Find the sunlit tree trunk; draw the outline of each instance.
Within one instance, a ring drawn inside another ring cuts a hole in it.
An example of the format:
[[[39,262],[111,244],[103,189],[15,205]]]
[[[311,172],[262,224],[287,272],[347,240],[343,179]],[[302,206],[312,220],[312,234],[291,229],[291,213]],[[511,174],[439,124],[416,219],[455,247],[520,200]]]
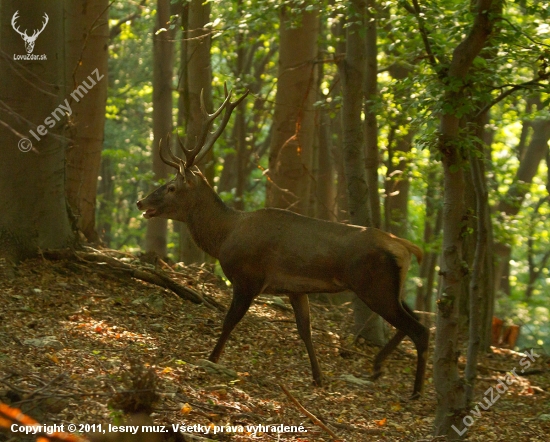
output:
[[[364,107],[365,115],[365,162],[367,182],[370,219],[369,225],[376,228],[381,228],[382,223],[380,205],[378,172],[379,162],[378,135],[378,129],[376,117],[377,111],[377,99],[378,95],[377,86],[378,67],[377,58],[378,53],[377,46],[377,30],[376,7],[376,0],[366,0],[365,22],[365,82],[364,87],[365,103]]]
[[[452,425],[462,430],[462,424],[459,423],[461,414],[465,407],[464,385],[458,374],[458,323],[459,305],[463,278],[465,271],[462,258],[462,222],[464,214],[464,193],[465,189],[464,176],[465,159],[459,146],[460,128],[460,118],[454,113],[449,112],[441,115],[441,121],[438,149],[441,154],[444,174],[443,245],[441,266],[442,282],[437,311],[434,363],[434,381],[437,397],[437,403],[434,430],[436,435],[445,435],[452,439],[459,437]],[[443,79],[443,83],[463,83],[475,58],[485,45],[491,33],[494,18],[491,14],[493,0],[477,0],[474,10],[474,23],[466,37],[454,50],[448,71]],[[447,88],[442,99],[452,107],[462,100],[466,100],[464,89]]]
[[[108,48],[109,36],[108,13],[109,0],[76,0],[65,3],[67,41],[66,60],[67,78],[71,87],[71,91],[76,89],[85,82],[90,86],[86,95],[78,100],[78,95],[71,96],[69,100],[72,110],[69,134],[71,141],[67,154],[66,175],[67,199],[76,223],[76,227],[84,234],[88,241],[94,242],[98,240],[95,224],[96,196],[104,134],[105,112],[108,84]],[[97,70],[97,74],[92,73]]]
[[[38,254],[40,250],[66,247],[73,244],[74,235],[71,229],[66,203],[65,184],[65,158],[66,140],[63,136],[67,119],[59,109],[59,119],[52,128],[45,125],[45,121],[68,97],[70,81],[65,76],[65,38],[63,22],[63,3],[41,0],[21,2],[8,0],[0,2],[0,100],[2,104],[0,114],[0,168],[0,204],[2,208],[0,219],[0,256],[15,261]],[[19,20],[24,20],[28,29],[41,29],[45,12],[49,18],[49,23],[36,41],[33,54],[46,54],[47,60],[31,61],[13,61],[13,54],[26,54],[24,40],[8,25],[15,12],[19,11]],[[30,135],[31,129],[37,136]]]
[[[153,132],[154,136],[152,150],[153,170],[155,181],[164,180],[168,177],[168,167],[160,158],[158,151],[160,141],[167,142],[167,135],[172,132],[172,93],[173,59],[174,46],[173,41],[174,32],[169,30],[159,32],[160,29],[168,29],[170,18],[170,0],[157,0],[157,20],[153,37]],[[152,252],[164,258],[167,254],[167,219],[153,218],[147,222],[146,243],[146,252]]]
[[[313,106],[316,84],[314,63],[317,53],[317,41],[319,26],[318,15],[316,11],[307,12],[305,5],[300,8],[299,16],[293,16],[289,8],[281,6],[279,34],[280,46],[277,91],[269,158],[269,178],[267,189],[267,205],[291,210],[298,213],[307,214],[308,210],[312,171],[312,149],[314,137],[314,117]],[[299,18],[299,24],[292,23]]]
[[[411,129],[406,135],[398,137],[395,141],[395,149],[393,145],[388,145],[388,162],[385,187],[386,195],[384,208],[385,210],[385,222],[386,230],[398,236],[406,238],[409,234],[408,223],[408,205],[410,182],[407,174],[408,172],[409,160],[407,157],[411,149],[411,145],[414,134]],[[397,127],[391,129],[395,132]],[[397,158],[397,164],[394,163]]]
[[[550,119],[541,118],[533,121],[527,121],[523,123],[527,130],[523,130],[520,144],[519,155],[520,164],[513,183],[498,205],[497,212],[502,219],[501,222],[507,222],[508,218],[517,215],[525,197],[542,161],[548,153],[548,142],[550,138]],[[495,271],[495,291],[501,290],[509,294],[509,264],[511,252],[511,246],[502,243],[495,246],[498,251],[497,258],[497,265]],[[528,101],[538,110],[542,110],[543,105],[539,94]],[[527,132],[531,132],[530,140],[525,147],[522,147],[528,137]]]

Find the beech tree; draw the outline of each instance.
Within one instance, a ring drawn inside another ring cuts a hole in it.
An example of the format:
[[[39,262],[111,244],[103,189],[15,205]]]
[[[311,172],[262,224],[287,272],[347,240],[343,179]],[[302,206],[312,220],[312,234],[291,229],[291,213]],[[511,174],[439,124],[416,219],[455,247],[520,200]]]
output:
[[[342,118],[343,138],[342,142],[344,173],[346,178],[349,219],[350,223],[362,226],[369,226],[372,221],[372,211],[369,211],[369,195],[379,190],[372,177],[373,172],[377,176],[377,167],[370,171],[371,177],[370,186],[375,186],[370,193],[365,164],[365,139],[364,130],[365,126],[372,131],[376,131],[372,110],[366,124],[361,121],[361,114],[364,104],[364,88],[366,64],[366,46],[363,34],[365,27],[365,4],[359,0],[350,2],[350,8],[348,13],[350,22],[346,32],[346,49],[345,57],[338,66],[342,83],[343,102],[342,107]],[[354,332],[375,344],[382,345],[385,341],[384,331],[382,318],[376,314],[357,297],[353,297],[354,315]],[[377,140],[376,133],[369,133],[369,150],[371,159],[373,162],[372,153],[376,150]],[[371,23],[369,44],[376,44],[376,34]],[[375,65],[370,65],[370,75],[376,75]],[[379,198],[374,198],[372,205],[376,206]],[[370,48],[370,52],[376,53],[376,49]],[[378,208],[377,214],[379,223],[380,212]],[[371,85],[370,94],[374,92]],[[369,59],[373,64],[372,55]]]
[[[66,140],[64,134],[67,118],[63,108],[58,108],[68,97],[68,87],[71,83],[65,76],[63,3],[40,0],[32,2],[0,1],[0,17],[3,25],[0,29],[1,58],[0,69],[0,137],[2,144],[0,151],[0,163],[3,169],[0,175],[0,203],[3,208],[3,214],[0,218],[0,255],[14,261],[32,256],[44,249],[65,247],[73,243],[74,238],[66,205],[64,176]],[[26,55],[25,46],[21,36],[5,23],[18,14],[16,22],[21,29],[43,29],[35,42],[33,55],[44,55],[48,59],[36,60],[13,60],[13,54]],[[31,129],[37,136],[29,135]],[[43,28],[47,13],[47,25]]]
[[[108,85],[108,45],[109,37],[108,14],[109,1],[105,0],[79,0],[66,3],[67,50],[66,61],[67,76],[71,90],[77,89],[84,81],[91,86],[85,96],[77,100],[70,96],[69,100],[72,110],[71,123],[67,134],[71,140],[67,153],[66,179],[67,183],[67,199],[78,229],[84,234],[88,241],[97,242],[98,238],[95,225],[97,185],[103,145],[105,117],[105,109]],[[92,74],[96,70],[99,75]]]
[[[478,0],[473,10],[474,21],[466,36],[454,50],[448,68],[443,72],[437,65],[437,60],[426,37],[425,41],[427,54],[439,76],[444,92],[442,98],[442,109],[440,120],[440,131],[437,143],[437,148],[441,155],[444,174],[443,249],[441,265],[442,285],[438,301],[434,363],[434,380],[437,396],[436,418],[434,423],[436,435],[445,435],[456,439],[457,434],[451,425],[458,424],[457,413],[465,407],[465,402],[463,385],[458,373],[457,357],[458,353],[458,309],[464,273],[462,261],[462,223],[464,215],[464,194],[465,190],[464,173],[465,162],[464,151],[461,147],[461,115],[460,106],[464,106],[468,99],[465,86],[466,78],[474,61],[486,44],[491,33],[498,11],[493,0]],[[423,15],[417,6],[415,10],[421,32],[427,36]]]
[[[309,202],[313,161],[312,149],[314,137],[314,114],[312,106],[315,99],[316,71],[314,62],[317,55],[317,40],[319,28],[319,18],[315,8],[309,8],[304,4],[292,10],[299,10],[299,14],[290,12],[291,8],[286,5],[280,6],[279,41],[279,58],[277,90],[273,121],[273,128],[269,156],[269,180],[267,184],[267,205],[291,210],[303,214],[307,214]]]
[[[200,103],[200,98],[202,93],[207,111],[212,112],[212,87],[211,46],[212,30],[206,26],[210,21],[210,13],[211,7],[210,3],[199,0],[191,0],[188,6],[187,17],[188,23],[184,33],[185,43],[184,55],[186,59],[182,61],[182,69],[186,70],[184,77],[188,82],[182,86],[184,91],[182,109],[185,113],[185,144],[190,148],[194,145],[197,135],[200,133],[203,119]],[[203,251],[198,248],[192,239],[188,229],[185,225],[180,225],[180,259],[186,263],[202,263],[207,258]],[[210,151],[199,165],[209,181],[213,182],[213,155]]]
[[[170,172],[168,167],[160,158],[158,151],[161,141],[166,143],[168,134],[172,133],[172,89],[174,46],[174,31],[170,29],[170,0],[157,0],[157,19],[154,31],[153,42],[153,129],[152,160],[154,177],[155,181],[166,180]],[[161,257],[167,257],[167,219],[151,219],[147,225],[146,242],[145,246],[146,252],[153,252]]]

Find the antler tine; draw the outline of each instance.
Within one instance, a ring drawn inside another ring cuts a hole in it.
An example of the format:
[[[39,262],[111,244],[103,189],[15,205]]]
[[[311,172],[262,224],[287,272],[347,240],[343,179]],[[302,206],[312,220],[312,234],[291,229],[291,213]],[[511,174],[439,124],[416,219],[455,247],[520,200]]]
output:
[[[225,128],[228,122],[233,111],[244,99],[248,95],[249,91],[248,89],[244,94],[235,101],[234,102],[230,102],[225,106],[225,110],[223,118],[215,132],[212,133],[208,132],[205,143],[204,142],[204,147],[197,156],[194,162],[199,162],[206,154],[210,150]],[[226,101],[231,97],[231,90],[228,97]],[[225,85],[225,90],[227,94],[227,89]]]
[[[21,32],[18,25],[16,25],[16,22],[19,17],[19,11],[15,11],[17,12],[13,15],[11,23],[14,30],[22,36],[26,35],[26,29],[25,32]]]
[[[166,164],[177,169],[181,174],[182,170],[183,160],[178,157],[174,155],[170,147],[170,134],[167,134],[166,145],[171,159],[169,159],[164,156],[162,139],[160,140],[159,145],[159,153],[162,161]]]
[[[204,90],[201,90],[200,101],[200,105],[204,121],[202,125],[201,132],[196,141],[195,147],[191,150],[183,149],[186,157],[187,168],[191,167],[195,162],[196,156],[200,153],[207,138],[211,127],[213,123],[230,101],[232,95],[232,91],[227,92],[227,88],[225,84],[225,100],[215,112],[211,114],[208,113],[204,102]]]
[[[43,17],[42,17],[44,21],[43,20],[43,25],[41,30],[35,30],[33,34],[34,37],[34,34],[38,35],[42,33],[42,32],[45,28],[49,21],[49,18],[47,14],[45,12]]]

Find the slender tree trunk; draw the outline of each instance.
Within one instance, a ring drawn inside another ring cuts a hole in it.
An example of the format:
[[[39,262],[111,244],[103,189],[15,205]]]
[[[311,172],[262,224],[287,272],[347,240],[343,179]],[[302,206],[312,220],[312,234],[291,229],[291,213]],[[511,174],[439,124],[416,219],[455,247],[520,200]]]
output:
[[[208,112],[212,112],[213,107],[212,96],[212,75],[210,54],[211,48],[211,30],[205,26],[210,22],[210,3],[199,0],[191,0],[189,4],[186,57],[187,79],[188,102],[187,107],[189,112],[186,124],[186,145],[190,148],[195,145],[196,138],[200,132],[203,120],[200,104],[201,91],[203,93],[205,105]],[[186,226],[182,226],[180,237],[180,259],[187,264],[205,262],[207,256],[194,242]],[[211,150],[198,165],[209,181],[213,183],[214,171],[213,153]]]
[[[153,56],[154,60],[153,71],[153,133],[154,137],[152,149],[153,169],[155,181],[166,180],[169,172],[168,167],[160,158],[158,151],[160,142],[167,142],[167,137],[172,131],[172,86],[174,46],[173,42],[174,32],[169,30],[158,32],[158,30],[163,28],[167,29],[170,18],[170,0],[157,0],[157,20],[153,37]],[[147,224],[145,252],[152,252],[163,258],[167,255],[167,220],[158,218],[151,218]]]
[[[331,138],[331,124],[329,112],[325,107],[320,106],[316,108],[315,117],[315,154],[314,165],[315,175],[314,186],[312,190],[312,205],[315,209],[309,212],[315,217],[326,220],[336,221],[336,212],[335,208],[336,200],[336,186],[334,172],[333,144]],[[320,62],[317,66],[317,80],[316,89],[319,100],[324,100],[327,105],[327,97],[322,90],[322,83],[324,80],[324,64]],[[322,33],[326,33],[326,20],[319,18],[319,26]],[[326,50],[326,46],[319,47],[319,52],[323,54]]]
[[[72,95],[69,100],[72,111],[70,131],[71,145],[67,152],[66,175],[67,199],[78,228],[90,242],[98,242],[98,237],[95,227],[96,196],[104,134],[105,112],[108,84],[108,47],[109,37],[108,14],[109,0],[76,0],[65,3],[67,41],[66,54],[67,77],[73,91],[85,82],[91,85],[85,97],[77,100]],[[92,73],[97,70],[97,74]]]
[[[407,173],[409,162],[407,156],[411,149],[414,132],[411,129],[404,137],[398,137],[395,143],[395,152],[389,145],[388,150],[389,154],[386,178],[385,219],[386,230],[400,237],[406,238],[409,234],[408,221],[408,204],[410,184]],[[395,157],[399,158],[398,164],[394,166],[393,163]]]
[[[501,217],[505,217],[502,222],[506,222],[506,218],[517,215],[520,209],[526,194],[533,179],[537,173],[540,163],[546,156],[549,149],[548,142],[550,139],[550,119],[538,119],[534,121],[525,121],[523,125],[532,128],[532,137],[526,148],[521,145],[525,143],[526,135],[522,137],[519,150],[520,165],[513,183],[506,194],[499,203],[497,210]],[[509,263],[511,252],[511,247],[507,244],[494,245],[499,252],[497,255],[497,265],[495,271],[495,290],[510,294],[509,277]],[[529,100],[540,110],[542,107],[540,96]]]
[[[317,217],[324,220],[336,221],[335,211],[336,195],[336,190],[334,176],[334,161],[332,157],[332,149],[330,137],[330,121],[328,113],[322,109],[319,111],[318,144],[318,154],[316,182]]]
[[[343,100],[342,109],[343,144],[343,162],[347,185],[347,195],[350,223],[365,226],[369,224],[368,201],[368,190],[365,165],[364,139],[361,115],[363,100],[363,95],[356,92],[362,90],[365,67],[365,55],[364,42],[360,34],[362,28],[356,22],[347,27],[346,42],[346,57],[338,66],[342,85]],[[353,5],[359,5],[361,2],[352,2]]]
[[[300,13],[300,26],[291,26],[290,10],[285,6],[281,8],[279,34],[280,46],[276,102],[273,120],[273,129],[269,158],[269,178],[267,189],[267,205],[291,210],[306,215],[308,210],[312,171],[312,149],[314,137],[314,115],[313,106],[316,82],[314,61],[317,55],[317,41],[319,29],[318,15],[316,11],[308,12],[304,6]]]
[[[458,318],[460,297],[464,272],[462,257],[462,221],[464,214],[464,159],[459,148],[460,125],[459,117],[453,113],[446,113],[441,115],[440,135],[438,149],[441,153],[444,173],[443,246],[443,253],[441,265],[442,285],[438,302],[434,362],[434,381],[437,397],[437,403],[434,429],[436,436],[445,435],[451,439],[456,439],[460,436],[453,427],[463,429],[458,419],[465,407],[464,385],[458,374]],[[493,0],[477,0],[474,10],[474,23],[467,36],[455,49],[444,81],[462,84],[471,67],[474,60],[485,45],[492,31],[493,19]],[[448,88],[442,99],[452,107],[458,102],[466,99],[464,88],[457,91]]]
[[[422,282],[417,288],[415,308],[418,310],[433,311],[433,304],[432,299],[435,280],[435,266],[439,253],[436,247],[440,234],[442,225],[442,212],[440,206],[440,194],[442,190],[438,184],[439,180],[439,175],[432,165],[427,174],[427,180],[428,186],[425,199],[425,204],[426,208],[425,215],[423,239],[425,254],[420,267],[420,277]],[[431,324],[427,317],[421,317],[422,322],[427,325]]]
[[[244,201],[244,194],[246,186],[248,159],[248,152],[246,137],[246,130],[245,105],[236,108],[235,127],[235,138],[237,174],[236,178],[235,199],[234,207],[239,210],[244,210],[245,206]],[[239,33],[237,37],[237,71],[239,78],[243,78],[245,71],[245,61],[246,54],[244,44],[244,37],[243,33]],[[242,0],[239,0],[239,8],[242,8]]]
[[[369,214],[367,177],[365,165],[365,156],[363,126],[361,119],[361,112],[363,108],[363,95],[357,92],[363,90],[365,70],[365,42],[362,36],[364,26],[355,19],[359,17],[364,18],[364,4],[360,1],[352,1],[350,15],[354,17],[354,22],[347,28],[346,39],[346,57],[338,66],[342,84],[343,99],[342,112],[343,142],[343,163],[347,186],[348,203],[350,220],[352,224],[365,226],[369,225],[370,218]],[[354,333],[363,337],[372,343],[379,345],[385,344],[386,339],[382,319],[368,308],[356,295],[353,299],[354,319]]]
[[[370,219],[369,225],[376,228],[381,228],[382,221],[381,219],[378,172],[379,162],[378,137],[378,130],[376,117],[377,101],[378,94],[377,87],[378,66],[377,59],[377,31],[376,6],[376,0],[366,0],[365,48],[365,63],[366,61],[364,92],[365,96],[365,161],[367,182]]]
[[[469,154],[472,180],[476,198],[476,232],[475,251],[469,290],[469,338],[467,356],[467,363],[465,371],[466,391],[466,404],[471,404],[473,397],[473,392],[477,370],[477,359],[481,343],[481,329],[482,309],[484,305],[483,298],[487,298],[486,287],[486,275],[484,275],[486,261],[485,257],[488,247],[488,231],[486,223],[488,216],[488,197],[485,174],[483,146],[478,143],[477,151],[471,150]],[[486,121],[486,115],[481,115],[474,120],[477,139],[482,139],[483,128]]]
[[[23,2],[6,0],[0,3],[0,119],[0,164],[2,168],[0,175],[0,204],[2,208],[0,219],[0,256],[15,261],[35,255],[41,250],[60,248],[73,244],[74,236],[70,225],[65,196],[65,148],[64,127],[68,120],[59,108],[57,121],[50,116],[68,97],[68,80],[65,76],[65,63],[63,13],[63,3],[40,0]],[[13,54],[26,54],[25,45],[20,36],[8,24],[16,11],[20,11],[18,22],[22,28],[41,30],[45,12],[49,18],[49,24],[36,40],[33,55],[45,54],[48,60],[13,61]],[[45,120],[48,116],[55,123],[53,127],[45,126]],[[36,136],[30,134],[31,129]]]
[[[115,177],[112,163],[112,159],[108,157],[104,157],[101,162],[100,173],[100,180],[98,184],[98,210],[97,229],[100,240],[106,247],[113,248],[112,243],[112,227],[113,223],[112,214],[114,209],[115,197]]]

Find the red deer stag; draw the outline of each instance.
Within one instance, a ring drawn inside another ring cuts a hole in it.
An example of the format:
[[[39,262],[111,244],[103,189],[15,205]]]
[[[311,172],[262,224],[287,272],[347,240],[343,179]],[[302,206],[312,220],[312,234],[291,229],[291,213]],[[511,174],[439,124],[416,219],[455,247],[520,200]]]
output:
[[[245,98],[248,92],[234,102],[230,102],[232,93],[225,88],[225,101],[213,114],[208,114],[201,98],[201,107],[205,119],[200,137],[191,151],[180,142],[186,160],[179,158],[172,153],[167,142],[168,158],[161,142],[160,155],[163,161],[177,170],[175,178],[136,203],[145,218],[158,217],[181,221],[187,224],[194,240],[199,247],[218,260],[233,289],[233,299],[224,321],[221,334],[209,358],[212,362],[217,362],[232,331],[248,310],[254,298],[261,294],[288,295],[295,314],[298,331],[306,346],[315,383],[321,385],[322,377],[312,341],[311,335],[308,293],[334,293],[350,290],[356,293],[368,306],[396,328],[397,333],[376,356],[374,364],[374,377],[379,376],[382,363],[407,334],[414,342],[417,352],[417,364],[413,397],[418,397],[422,390],[427,359],[429,332],[417,319],[414,313],[401,299],[403,288],[412,254],[420,261],[422,257],[421,249],[408,241],[376,229],[325,221],[302,216],[287,210],[268,208],[250,212],[237,211],[225,205],[196,166],[213,145],[224,129],[234,108]],[[210,132],[211,125],[225,108],[223,118],[215,132]]]

